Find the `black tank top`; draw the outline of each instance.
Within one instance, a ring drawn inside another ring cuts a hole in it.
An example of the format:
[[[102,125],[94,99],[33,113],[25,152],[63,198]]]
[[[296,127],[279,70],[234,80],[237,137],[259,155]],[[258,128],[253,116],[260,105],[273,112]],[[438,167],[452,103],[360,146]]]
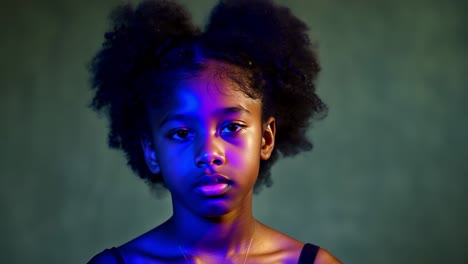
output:
[[[303,248],[300,255],[299,259],[298,264],[313,264],[315,260],[317,254],[320,248],[320,247],[317,246],[309,243],[306,243]]]
[[[308,243],[306,244],[305,244],[301,252],[299,259],[298,264],[313,264],[315,260],[317,254],[320,248],[318,246]],[[122,256],[118,250],[118,249],[114,247],[110,249],[111,252],[114,256],[115,257],[118,264],[125,264],[125,262]]]

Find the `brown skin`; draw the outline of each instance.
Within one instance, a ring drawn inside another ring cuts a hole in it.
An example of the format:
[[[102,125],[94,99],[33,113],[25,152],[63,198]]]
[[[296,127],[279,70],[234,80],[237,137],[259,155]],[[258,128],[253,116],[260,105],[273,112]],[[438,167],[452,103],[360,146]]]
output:
[[[173,216],[160,226],[123,245],[119,249],[127,263],[186,263],[185,257],[192,263],[243,263],[247,254],[247,263],[287,263],[296,264],[304,244],[255,220],[252,214],[252,204],[253,188],[258,175],[260,160],[268,160],[274,148],[276,128],[275,120],[272,116],[262,123],[261,101],[250,98],[238,90],[238,85],[226,78],[219,78],[219,69],[226,69],[228,65],[212,60],[207,62],[208,68],[195,77],[180,81],[176,86],[173,96],[168,97],[167,102],[156,109],[149,108],[149,118],[153,134],[142,137],[142,146],[148,167],[154,173],[161,173],[171,194],[173,207]],[[219,196],[213,196],[200,190],[196,184],[200,177],[212,173],[216,173],[230,180],[230,187]],[[342,263],[324,249],[320,249],[315,263],[325,264]],[[113,263],[110,256],[102,256],[93,263]]]
[[[185,259],[181,253],[176,241],[173,239],[172,228],[169,221],[155,229],[124,245],[120,249],[125,258],[128,263],[177,263],[181,264],[185,263]],[[270,263],[297,264],[300,252],[305,244],[267,226],[257,221],[257,223],[254,239],[246,263]],[[226,259],[232,260],[232,263],[243,263],[245,252],[240,252],[236,255],[213,255],[204,254],[203,257],[191,255],[185,252],[195,263],[227,263]],[[326,250],[321,248],[314,263],[317,264],[340,264],[341,262]],[[151,246],[165,244],[164,249]],[[167,246],[170,240],[171,246]]]
[[[184,257],[181,253],[176,241],[163,224],[157,228],[119,247],[119,250],[127,263],[132,263],[136,264],[141,263],[162,264],[173,263],[182,264],[186,263]],[[300,252],[304,244],[303,243],[259,223],[257,226],[256,234],[246,263],[270,263],[297,264]],[[321,248],[313,264],[343,264],[337,258],[332,255],[325,249]],[[197,258],[197,261],[191,263],[226,263],[226,256],[206,256],[206,258]],[[101,255],[89,264],[117,264],[113,255]],[[230,257],[233,263],[243,263],[244,254]],[[165,244],[164,249],[153,245],[160,245]]]

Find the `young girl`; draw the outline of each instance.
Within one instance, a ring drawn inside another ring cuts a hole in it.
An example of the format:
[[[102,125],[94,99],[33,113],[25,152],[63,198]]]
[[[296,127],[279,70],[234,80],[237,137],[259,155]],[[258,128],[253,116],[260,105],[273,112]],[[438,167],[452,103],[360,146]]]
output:
[[[112,15],[114,29],[107,33],[103,47],[93,60],[91,70],[95,96],[91,106],[97,111],[103,111],[110,120],[109,145],[124,151],[132,169],[152,187],[166,187],[171,194],[173,214],[168,220],[152,230],[117,248],[105,250],[94,257],[89,263],[339,263],[337,259],[325,250],[311,244],[305,244],[257,221],[252,214],[252,193],[263,185],[270,185],[270,169],[280,156],[289,156],[311,149],[312,145],[306,137],[306,131],[311,119],[324,112],[326,107],[315,93],[314,81],[320,68],[306,32],[308,27],[286,8],[277,5],[268,0],[221,0],[211,13],[209,22],[203,32],[193,25],[187,12],[173,0],[144,1],[134,9],[130,4],[117,8]]]

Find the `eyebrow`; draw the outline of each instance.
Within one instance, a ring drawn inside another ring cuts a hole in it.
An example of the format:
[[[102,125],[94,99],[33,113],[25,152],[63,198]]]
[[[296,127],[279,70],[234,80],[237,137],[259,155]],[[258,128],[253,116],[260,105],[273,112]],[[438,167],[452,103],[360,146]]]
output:
[[[215,115],[220,115],[239,114],[243,114],[252,115],[250,111],[244,107],[240,105],[237,105],[237,106],[218,109],[215,111]],[[176,120],[186,120],[195,119],[195,115],[182,113],[176,113],[172,114],[168,113],[163,119],[160,123],[160,127],[164,125],[165,123]]]
[[[251,112],[247,109],[244,107],[240,105],[237,106],[224,108],[223,108],[215,112],[222,114],[234,114],[239,113],[251,115]]]

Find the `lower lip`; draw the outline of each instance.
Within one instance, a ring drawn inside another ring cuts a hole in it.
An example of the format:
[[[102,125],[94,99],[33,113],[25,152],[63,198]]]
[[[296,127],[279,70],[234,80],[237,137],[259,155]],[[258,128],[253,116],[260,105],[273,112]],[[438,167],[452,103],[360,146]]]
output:
[[[221,195],[225,193],[230,189],[230,185],[226,183],[219,183],[221,184],[210,185],[206,185],[197,187],[196,190],[202,194],[206,196],[217,196]]]

